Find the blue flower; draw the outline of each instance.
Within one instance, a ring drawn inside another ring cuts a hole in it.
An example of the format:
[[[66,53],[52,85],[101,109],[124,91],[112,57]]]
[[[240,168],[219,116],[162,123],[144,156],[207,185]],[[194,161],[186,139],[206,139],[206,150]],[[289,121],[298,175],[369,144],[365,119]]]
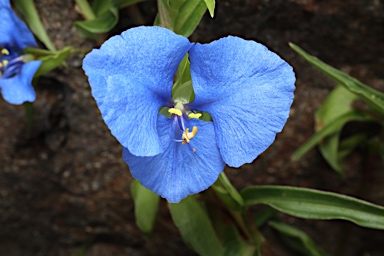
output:
[[[124,32],[107,40],[99,50],[95,49],[84,58],[83,67],[89,79],[93,96],[96,100],[104,120],[112,133],[123,146],[123,158],[130,168],[132,176],[140,181],[143,185],[174,204],[189,195],[205,190],[214,183],[226,164],[235,168],[251,162],[274,141],[276,133],[281,131],[288,117],[293,95],[295,78],[292,68],[284,61],[261,44],[231,36],[215,41],[209,44],[190,43],[187,38],[177,35],[168,29],[157,27],[137,27]],[[173,102],[171,90],[175,73],[180,61],[189,52],[190,68],[195,97],[192,103]],[[173,115],[170,119],[158,113],[159,109],[164,106],[169,107],[169,112]],[[214,121],[206,122],[198,118],[201,111],[209,113]]]
[[[30,32],[28,28],[15,14],[11,8],[9,0],[0,0],[0,29],[1,33],[0,42],[0,88],[3,98],[8,102],[12,104],[21,104],[26,101],[33,102],[35,99],[36,95],[31,83],[35,73],[41,64],[41,61],[32,61],[25,63],[21,56],[24,48],[37,45],[32,33]]]

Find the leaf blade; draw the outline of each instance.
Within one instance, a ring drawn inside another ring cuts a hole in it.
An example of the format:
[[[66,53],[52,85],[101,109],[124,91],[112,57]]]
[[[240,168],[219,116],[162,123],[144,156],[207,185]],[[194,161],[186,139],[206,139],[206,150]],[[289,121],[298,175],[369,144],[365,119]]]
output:
[[[382,113],[384,110],[384,93],[378,91],[362,83],[356,79],[351,77],[343,72],[340,71],[330,66],[319,59],[307,53],[302,49],[298,46],[292,43],[289,43],[290,47],[306,60],[325,74],[337,82],[341,84],[346,88],[352,92],[358,95],[367,102],[380,109]]]
[[[300,230],[292,226],[276,221],[269,221],[269,225],[280,233],[283,237],[283,238],[292,248],[305,255],[312,256],[326,256],[328,255],[323,249],[316,245],[310,237],[306,234]]]
[[[194,196],[190,196],[177,204],[168,203],[173,221],[178,228],[184,240],[193,247],[196,252],[201,255],[223,255],[224,249],[216,234],[211,222],[206,212]]]
[[[41,21],[33,0],[14,0],[14,2],[19,11],[22,13],[28,25],[31,30],[35,35],[47,48],[48,49],[52,51],[55,51],[56,49],[54,45],[48,35]]]
[[[99,34],[104,33],[109,31],[117,24],[118,20],[118,12],[116,8],[112,7],[110,10],[104,13],[92,20],[82,21],[77,21],[76,20],[75,25],[80,33],[82,30],[95,34]]]
[[[215,0],[204,0],[207,7],[212,18],[214,17],[215,4]]]
[[[294,162],[299,159],[306,153],[311,149],[316,146],[319,142],[327,136],[334,134],[341,130],[344,124],[350,121],[371,121],[375,119],[371,116],[359,111],[353,110],[341,116],[335,121],[330,123],[321,130],[313,135],[309,141],[302,145],[292,154],[291,158]]]
[[[282,212],[301,218],[330,220],[328,219],[341,219],[350,221],[360,226],[379,229],[384,229],[384,207],[377,205],[358,199],[348,196],[312,189],[284,186],[256,186],[246,188],[240,193],[244,199],[244,204],[248,206],[255,204],[266,204]]]
[[[66,59],[71,52],[73,47],[69,46],[65,46],[62,50],[56,51],[47,51],[42,49],[34,48],[26,48],[25,51],[26,53],[34,55],[36,60],[41,60],[42,62],[41,66],[39,68],[35,74],[36,77],[39,76],[43,75],[54,69],[60,65],[63,64]]]
[[[202,0],[187,0],[180,6],[178,15],[175,22],[174,32],[183,36],[188,37],[193,33],[207,9],[206,3]]]
[[[148,236],[150,236],[152,233],[158,210],[159,203],[160,201],[160,197],[141,185],[138,180],[134,180],[131,185],[131,192],[133,199],[135,207],[135,217],[136,223],[139,228],[142,232]]]

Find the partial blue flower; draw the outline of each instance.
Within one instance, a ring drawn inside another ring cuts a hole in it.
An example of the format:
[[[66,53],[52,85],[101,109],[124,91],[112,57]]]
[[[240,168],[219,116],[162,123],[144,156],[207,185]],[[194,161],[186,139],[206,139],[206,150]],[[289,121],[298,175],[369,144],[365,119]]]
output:
[[[293,100],[295,76],[291,67],[277,55],[271,52],[263,45],[236,37],[227,37],[204,45],[190,43],[187,38],[177,35],[168,29],[157,27],[136,27],[106,41],[99,50],[95,49],[84,58],[83,67],[89,79],[93,95],[96,100],[104,120],[112,133],[123,146],[123,159],[129,165],[132,176],[140,181],[144,186],[173,203],[178,202],[189,195],[203,191],[212,185],[223,170],[225,164],[235,167],[251,162],[273,142],[277,133],[281,131],[289,115],[289,110]],[[171,93],[174,76],[181,59],[189,52],[192,82],[196,98],[191,103],[173,102]],[[197,112],[207,112],[212,116],[213,122],[200,121]],[[171,119],[159,114],[160,107],[168,107]]]
[[[41,65],[41,61],[33,61],[25,63],[21,56],[24,48],[37,45],[32,33],[30,32],[28,28],[15,14],[11,8],[9,0],[0,0],[0,29],[1,33],[0,42],[0,88],[2,96],[8,102],[12,104],[21,104],[25,102],[34,102],[36,95],[31,83],[34,75],[37,70]]]

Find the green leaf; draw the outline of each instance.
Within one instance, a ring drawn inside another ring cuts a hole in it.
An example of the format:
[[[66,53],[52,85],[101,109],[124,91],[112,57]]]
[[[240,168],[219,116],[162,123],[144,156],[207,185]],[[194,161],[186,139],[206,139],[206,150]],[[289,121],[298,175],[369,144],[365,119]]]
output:
[[[309,236],[300,230],[294,227],[280,222],[274,221],[270,221],[269,224],[273,228],[280,233],[284,241],[293,249],[307,256],[324,256],[328,255],[324,250],[315,244]]]
[[[155,23],[161,26],[172,30],[176,33],[184,36],[189,37],[193,32],[196,28],[205,12],[207,10],[207,6],[204,0],[158,0],[158,15],[156,19]]]
[[[349,90],[354,93],[358,95],[363,99],[377,108],[384,114],[384,94],[366,85],[344,73],[328,65],[317,58],[310,55],[296,45],[290,42],[289,46],[305,59],[325,74],[337,82],[344,86]]]
[[[191,80],[190,69],[190,63],[188,59],[188,54],[186,54],[186,55],[182,60],[179,65],[177,72],[176,81],[173,86],[172,89],[172,97],[175,102],[180,102],[184,104],[191,102],[194,100],[194,93]]]
[[[319,131],[336,120],[349,112],[353,109],[352,104],[358,97],[357,95],[351,92],[344,87],[339,84],[327,97],[320,108],[316,111],[315,116],[316,131]],[[338,156],[339,141],[341,130],[345,123],[340,125],[339,130],[333,134],[323,139],[319,144],[319,148],[321,153],[326,160],[330,165],[339,175],[343,175],[343,171],[341,163],[343,159]]]
[[[59,51],[49,51],[41,49],[35,48],[27,48],[23,51],[28,54],[32,54],[34,55],[34,59],[43,61],[41,66],[40,66],[38,70],[35,74],[35,76],[40,76],[47,73],[52,70],[54,69],[63,63],[71,52],[72,48],[72,47],[68,46]]]
[[[256,225],[258,228],[262,227],[265,223],[276,216],[277,212],[276,210],[268,206],[267,205],[264,209],[260,210],[258,210],[254,217],[254,221]]]
[[[322,155],[327,162],[331,167],[338,174],[343,178],[344,178],[344,173],[342,165],[342,160],[339,156],[339,143],[341,131],[343,124],[340,128],[340,130],[333,134],[324,138],[319,144],[319,148]]]
[[[204,0],[207,7],[212,18],[214,17],[215,1],[216,0]]]
[[[338,156],[340,161],[346,157],[357,147],[364,144],[366,142],[367,142],[368,137],[367,134],[359,133],[361,134],[357,134],[344,139],[340,142]]]
[[[131,193],[133,198],[135,209],[135,215],[136,223],[139,228],[142,232],[148,236],[150,236],[152,233],[158,210],[159,203],[160,197],[148,189],[142,186],[138,180],[134,180],[131,184]]]
[[[83,31],[89,32],[93,34],[97,34],[104,33],[109,31],[117,24],[118,20],[118,12],[117,8],[111,7],[108,11],[104,13],[92,20],[82,21],[77,21],[76,20],[75,25],[80,33]],[[82,32],[83,35],[88,36],[87,34],[83,33]]]
[[[224,249],[216,234],[211,222],[205,210],[199,202],[197,201],[195,196],[190,196],[177,204],[168,203],[173,221],[179,230],[185,242],[191,246],[198,254],[210,256],[223,255]]]
[[[353,109],[351,104],[359,98],[356,94],[352,93],[341,85],[336,86],[329,94],[323,103],[321,107],[317,110],[315,114],[316,126],[316,130],[322,130],[323,126],[335,120],[348,112]]]
[[[245,205],[249,206],[255,204],[266,204],[282,212],[298,217],[312,219],[322,219],[326,220],[333,219],[341,219],[350,221],[360,226],[378,229],[384,229],[384,207],[348,196],[312,189],[283,186],[255,186],[246,188],[241,193]]]
[[[172,115],[169,113],[169,109],[171,108],[167,107],[161,107],[159,110],[158,114],[164,115],[165,116],[170,119],[171,119]]]
[[[102,15],[107,12],[116,5],[113,5],[113,4],[112,0],[93,0],[92,3],[92,9],[96,16],[97,17],[101,16]]]
[[[158,15],[154,22],[159,24],[156,24],[174,31],[175,25],[175,19],[177,18],[179,11],[180,6],[187,0],[158,0]],[[158,17],[158,23],[156,20]]]
[[[56,50],[54,45],[50,39],[40,19],[33,0],[13,0],[14,3],[17,8],[24,17],[26,22],[31,30],[34,34],[49,50],[54,51]]]
[[[311,149],[317,145],[322,140],[326,137],[336,133],[344,126],[344,124],[350,121],[371,121],[375,119],[373,117],[365,113],[355,110],[349,112],[344,114],[337,119],[325,126],[319,132],[315,133],[309,141],[298,148],[293,154],[291,158],[294,162],[300,158]]]
[[[224,245],[224,256],[231,256],[235,255],[248,256],[254,256],[258,255],[258,248],[245,242],[240,236],[238,231],[232,226],[229,226],[226,230],[225,234]]]
[[[194,98],[194,92],[192,86],[192,82],[190,81],[188,81],[176,87],[173,91],[173,98],[175,102],[180,102],[184,104],[191,102]]]
[[[207,8],[203,0],[188,0],[180,7],[178,15],[175,21],[174,32],[183,36],[188,37],[191,35],[196,28],[205,12],[206,12]]]
[[[96,16],[92,9],[87,0],[75,0],[76,4],[84,18],[87,20],[92,20],[96,18]]]

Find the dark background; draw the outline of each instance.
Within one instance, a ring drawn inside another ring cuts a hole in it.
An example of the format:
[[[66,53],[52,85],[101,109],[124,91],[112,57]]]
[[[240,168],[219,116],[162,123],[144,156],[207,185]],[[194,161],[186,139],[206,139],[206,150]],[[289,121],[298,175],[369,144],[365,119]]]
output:
[[[74,54],[67,61],[67,67],[60,68],[40,79],[37,88],[38,97],[34,105],[36,119],[32,135],[27,134],[23,107],[10,105],[0,100],[0,241],[0,255],[195,255],[182,241],[170,218],[166,205],[163,200],[152,240],[147,240],[135,226],[132,200],[129,192],[131,179],[127,167],[121,159],[121,149],[104,124],[91,94],[87,80],[81,68],[82,55]],[[317,149],[311,151],[297,162],[290,161],[291,154],[313,134],[313,114],[335,84],[306,63],[289,48],[288,42],[293,42],[312,54],[377,89],[384,91],[384,2],[380,0],[353,0],[349,1],[313,0],[235,0],[231,1],[217,1],[215,19],[206,14],[190,40],[208,42],[230,34],[257,41],[266,45],[293,65],[297,76],[295,98],[288,123],[273,145],[252,164],[246,165],[239,169],[226,168],[228,176],[238,189],[257,184],[272,184],[314,188],[346,194],[384,205],[383,164],[379,158],[369,157],[358,151],[346,161],[346,180],[341,180],[322,158]],[[360,227],[345,221],[325,221],[303,220],[280,214],[284,221],[305,231],[321,246],[332,255],[384,255],[384,232]],[[58,49],[68,45],[85,50],[99,46],[94,42],[87,40],[77,34],[73,22],[81,19],[74,6],[74,1],[64,0],[35,0],[37,7],[49,35]],[[156,1],[148,1],[137,6],[122,10],[120,23],[111,34],[116,34],[139,23],[150,25],[156,13]],[[276,233],[267,226],[262,229],[276,255],[298,255],[285,247]]]

